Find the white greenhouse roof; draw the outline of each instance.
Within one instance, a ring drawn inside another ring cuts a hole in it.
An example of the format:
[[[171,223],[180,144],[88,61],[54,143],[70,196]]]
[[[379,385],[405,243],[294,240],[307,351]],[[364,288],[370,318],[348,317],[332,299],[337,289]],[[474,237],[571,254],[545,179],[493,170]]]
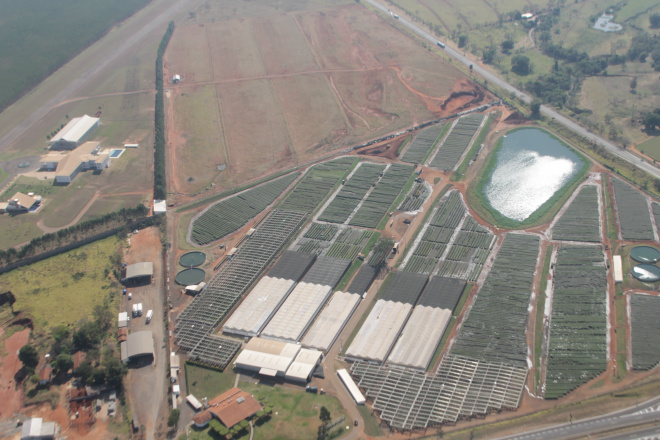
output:
[[[265,276],[261,279],[250,293],[223,326],[223,332],[245,336],[257,336],[287,296],[295,284],[294,280],[289,280]]]
[[[363,405],[367,402],[364,397],[346,369],[337,370],[337,374],[355,401],[359,405]]]
[[[332,296],[326,307],[323,309],[305,336],[302,341],[303,346],[326,351],[331,347],[336,338],[343,328],[345,324],[351,316],[359,303],[361,296],[356,294],[347,293],[337,291]]]
[[[321,359],[322,353],[316,350],[303,349],[301,349],[293,363],[291,364],[286,373],[286,379],[290,380],[305,381],[309,378]]]
[[[326,301],[331,292],[331,286],[313,284],[300,282],[293,290],[269,323],[263,331],[262,336],[281,340],[296,341],[300,340],[303,334],[309,325]]]
[[[64,140],[70,142],[79,142],[82,137],[95,125],[99,122],[99,118],[91,117],[87,115],[82,115],[84,116],[71,119],[50,141],[51,144],[55,143],[61,140]]]
[[[236,367],[253,370],[264,370],[264,372],[272,369],[276,373],[284,374],[294,360],[301,348],[299,345],[295,344],[258,338],[254,338],[249,341],[244,350],[240,353],[235,362]]]
[[[426,370],[432,358],[452,315],[452,310],[423,306],[416,306],[387,360],[390,364]]]
[[[613,261],[614,277],[615,283],[619,283],[623,282],[622,260],[620,255],[614,255],[613,257]]]
[[[412,304],[381,300],[377,302],[346,352],[346,358],[352,358],[383,362],[387,356],[410,312],[412,308]]]

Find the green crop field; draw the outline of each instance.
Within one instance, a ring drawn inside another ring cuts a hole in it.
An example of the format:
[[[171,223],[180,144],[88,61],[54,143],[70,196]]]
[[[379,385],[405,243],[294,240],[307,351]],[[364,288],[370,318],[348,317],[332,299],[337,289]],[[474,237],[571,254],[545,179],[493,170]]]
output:
[[[214,204],[193,221],[191,238],[198,244],[205,245],[236,231],[246,224],[250,219],[255,217],[269,205],[298,177],[300,173],[294,172],[251,189]]]
[[[381,220],[406,184],[409,178],[414,170],[414,166],[397,164],[393,164],[385,171],[384,175],[376,185],[349,222],[350,225],[372,228],[376,228]]]
[[[416,136],[405,151],[401,158],[403,162],[413,163],[418,164],[423,163],[425,159],[435,146],[438,141],[444,134],[450,124],[442,123],[426,128],[417,134]]]
[[[366,194],[376,183],[386,166],[384,165],[365,163],[361,163],[353,175],[348,180],[319,217],[318,220],[336,223],[344,223],[350,216]]]
[[[614,189],[614,197],[620,225],[622,238],[628,240],[654,240],[653,230],[646,198],[642,193],[631,186],[617,178],[613,178],[612,185]]]
[[[477,130],[484,119],[484,115],[480,114],[470,114],[463,117],[458,121],[442,144],[439,148],[435,156],[428,165],[434,168],[448,170],[452,170],[455,168]]]
[[[606,344],[607,320],[606,311],[607,289],[607,274],[603,258],[603,252],[601,246],[562,247],[559,251],[554,271],[554,286],[549,341],[545,396],[549,399],[559,398],[605,371],[607,349]]]
[[[583,187],[555,226],[552,234],[554,239],[559,240],[576,241],[597,242],[601,242],[600,223],[600,214],[597,191],[597,186],[589,185]]]
[[[362,252],[370,238],[374,235],[374,231],[368,231],[342,226],[314,223],[295,246],[295,250],[300,252],[313,253],[330,257],[354,260],[361,251]]]
[[[115,305],[119,302],[120,286],[109,279],[112,267],[111,259],[118,254],[120,246],[118,239],[113,236],[39,262],[16,269],[0,276],[0,291],[11,291],[16,297],[15,310],[23,312],[33,320],[35,331],[47,331],[51,328],[60,325],[74,325],[80,320],[92,316],[94,307],[107,301]]]
[[[150,2],[146,0],[127,0],[120,2],[111,2],[99,0],[73,0],[63,3],[44,0],[28,0],[16,2],[4,2],[0,19],[0,75],[3,79],[3,86],[0,90],[0,111],[41,81],[86,47],[105,34],[114,24],[127,18]]]
[[[352,157],[343,157],[341,158],[324,162],[311,168],[286,198],[279,206],[280,209],[284,209],[302,211],[310,213],[316,210],[322,203],[334,187],[356,162],[356,159]]]
[[[413,185],[403,201],[399,206],[397,210],[404,211],[416,211],[421,208],[431,194],[430,188],[423,182],[418,182]]]
[[[647,370],[655,367],[660,361],[660,346],[657,340],[657,335],[660,334],[660,321],[658,317],[660,314],[660,298],[654,296],[638,294],[634,294],[630,296],[631,317],[632,348],[632,364],[634,370]]]
[[[539,251],[539,236],[509,233],[502,244],[492,268],[477,296],[468,315],[464,320],[451,354],[460,355],[492,362],[500,362],[522,366],[527,366],[527,345],[525,333],[534,274]]]

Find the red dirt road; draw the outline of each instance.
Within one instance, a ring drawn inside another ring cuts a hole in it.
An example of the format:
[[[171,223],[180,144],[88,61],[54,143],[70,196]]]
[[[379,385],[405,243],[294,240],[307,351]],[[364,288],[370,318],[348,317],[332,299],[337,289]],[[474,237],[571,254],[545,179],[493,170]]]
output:
[[[0,419],[3,420],[11,416],[23,407],[24,399],[23,391],[21,386],[16,384],[14,380],[14,376],[21,368],[22,364],[18,358],[18,352],[20,348],[28,343],[30,333],[30,329],[25,329],[15,333],[4,340],[4,346],[3,351],[8,354],[2,359],[0,370],[0,393],[3,397],[0,400]],[[4,336],[6,329],[2,329],[0,335]]]

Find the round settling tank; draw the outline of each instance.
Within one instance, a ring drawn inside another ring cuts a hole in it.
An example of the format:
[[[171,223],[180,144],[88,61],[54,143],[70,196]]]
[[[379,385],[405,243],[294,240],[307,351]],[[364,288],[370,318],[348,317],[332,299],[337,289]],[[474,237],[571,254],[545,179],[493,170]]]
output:
[[[639,263],[648,264],[657,263],[660,259],[660,251],[652,247],[646,246],[637,246],[630,251],[630,257],[635,261]]]
[[[655,282],[660,281],[660,268],[654,265],[646,264],[642,264],[635,266],[632,270],[632,275],[637,279],[644,282]]]
[[[201,269],[197,268],[192,268],[188,269],[185,269],[181,271],[176,275],[175,280],[177,284],[184,286],[194,285],[198,284],[204,280],[205,276],[205,271]]]
[[[186,253],[179,258],[179,264],[184,267],[190,268],[197,267],[201,265],[206,261],[206,257],[205,253],[198,251],[192,251]]]

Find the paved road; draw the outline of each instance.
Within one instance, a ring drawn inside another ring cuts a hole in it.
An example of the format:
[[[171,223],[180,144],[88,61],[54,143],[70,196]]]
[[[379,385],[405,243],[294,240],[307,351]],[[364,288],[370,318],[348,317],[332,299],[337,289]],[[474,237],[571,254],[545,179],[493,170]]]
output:
[[[660,178],[660,169],[642,160],[630,152],[623,149],[619,146],[593,133],[550,107],[543,105],[541,109],[542,114],[553,118],[566,127],[588,139],[602,146],[612,153],[633,164],[657,178]],[[447,45],[444,50],[448,54],[467,66],[472,66],[472,70],[483,77],[489,82],[513,94],[524,102],[529,103],[532,101],[532,97],[516,88],[480,65],[473,60],[469,59],[460,52]],[[437,38],[408,20],[404,17],[400,16],[398,21],[420,37],[434,44],[439,40]],[[390,9],[375,0],[363,0],[374,7],[388,14]]]
[[[651,423],[660,423],[660,397],[656,397],[643,403],[627,409],[571,423],[556,425],[546,428],[500,438],[496,440],[556,440],[588,437],[597,433],[606,433],[615,429],[630,427]],[[638,437],[634,435],[630,438],[644,438],[649,435],[648,425],[640,432]],[[656,435],[660,434],[660,427],[651,429],[652,433]]]

